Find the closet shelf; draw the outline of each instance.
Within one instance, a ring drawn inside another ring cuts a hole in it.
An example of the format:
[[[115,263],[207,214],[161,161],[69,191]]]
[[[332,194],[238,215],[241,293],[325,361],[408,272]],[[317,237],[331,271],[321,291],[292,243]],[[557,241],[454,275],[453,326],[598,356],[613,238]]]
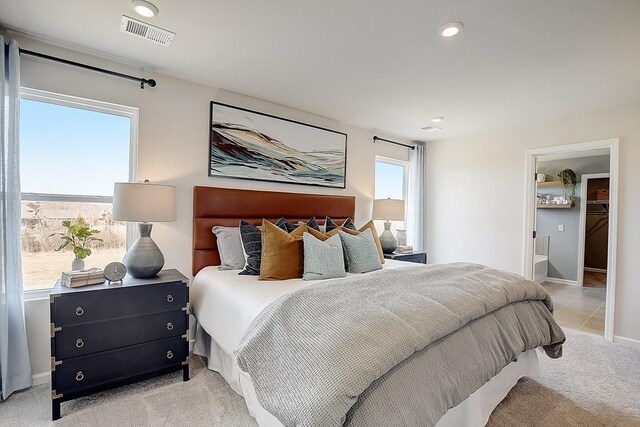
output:
[[[609,200],[587,200],[586,202],[587,204],[602,205],[607,205],[609,204]]]
[[[563,186],[561,181],[546,181],[544,182],[537,182],[537,186],[540,187]]]
[[[537,208],[540,209],[569,209],[575,207],[574,203],[565,205],[553,204],[537,204]]]
[[[538,187],[562,187],[563,185],[562,181],[556,180],[554,181],[536,182]],[[581,183],[579,182],[575,183],[577,184]]]

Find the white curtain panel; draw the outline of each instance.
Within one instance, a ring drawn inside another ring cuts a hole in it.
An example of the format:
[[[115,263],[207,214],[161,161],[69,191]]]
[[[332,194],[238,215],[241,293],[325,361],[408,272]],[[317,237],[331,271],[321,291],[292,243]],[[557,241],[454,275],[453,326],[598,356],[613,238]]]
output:
[[[407,231],[408,244],[413,246],[415,251],[424,251],[425,249],[425,185],[425,149],[423,144],[416,144],[415,149],[410,151],[409,184],[408,194]]]
[[[19,157],[19,102],[20,83],[19,74],[20,68],[19,49],[17,43],[13,40],[6,46],[4,37],[0,36],[0,205],[0,384],[1,396],[3,400],[15,391],[31,386],[32,380],[26,333],[24,314],[21,251],[20,233],[21,227]]]

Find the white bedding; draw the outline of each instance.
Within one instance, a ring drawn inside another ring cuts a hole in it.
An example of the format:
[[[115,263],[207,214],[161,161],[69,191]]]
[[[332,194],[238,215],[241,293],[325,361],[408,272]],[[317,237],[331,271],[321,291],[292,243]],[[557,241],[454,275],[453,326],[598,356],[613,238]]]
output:
[[[222,271],[212,266],[203,269],[196,275],[190,290],[190,302],[192,310],[199,323],[212,338],[226,351],[230,353],[235,349],[254,318],[266,307],[281,296],[305,286],[312,285],[318,281],[305,281],[301,279],[294,279],[282,281],[259,281],[256,276],[239,275],[237,270]],[[391,260],[385,260],[383,270],[414,266],[417,264]],[[382,270],[366,274],[374,275]]]
[[[236,392],[245,398],[250,413],[254,416],[261,427],[282,427],[281,423],[263,408],[259,404],[249,375],[240,371],[233,355],[233,351],[238,345],[254,318],[271,303],[286,294],[306,286],[310,286],[318,282],[299,279],[280,281],[258,281],[256,276],[239,276],[237,270],[222,271],[215,267],[207,267],[197,274],[190,289],[190,303],[192,311],[198,321],[194,353],[207,357],[209,369],[219,372]],[[470,426],[483,426],[488,420],[490,414],[521,377],[539,374],[539,363],[534,349],[521,354],[518,361],[510,364],[491,380],[479,389],[463,402],[447,412],[437,424],[437,427]],[[386,259],[382,269],[392,269],[415,266],[414,264]]]

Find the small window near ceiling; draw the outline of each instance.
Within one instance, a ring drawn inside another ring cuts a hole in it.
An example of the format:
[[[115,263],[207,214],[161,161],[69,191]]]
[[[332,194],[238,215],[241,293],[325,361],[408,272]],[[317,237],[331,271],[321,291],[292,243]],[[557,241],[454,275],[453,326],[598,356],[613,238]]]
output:
[[[126,250],[126,224],[112,219],[113,182],[129,181],[132,119],[130,112],[118,113],[117,109],[99,108],[88,100],[86,104],[76,100],[69,102],[67,97],[52,94],[36,95],[26,91],[21,98],[20,124],[22,223],[21,231],[24,291],[53,287],[61,272],[70,270],[74,255],[70,248],[56,251],[62,240],[55,233],[64,232],[63,221],[82,222],[99,231],[97,235],[102,241],[91,243],[92,254],[85,259],[85,268],[103,268],[108,262],[121,261]]]
[[[408,179],[408,171],[409,163],[403,161],[377,156],[375,166],[375,199],[384,199],[388,198],[395,199],[400,199],[405,201],[405,213],[407,205]],[[393,221],[391,230],[395,236],[396,229],[405,229],[406,221]],[[375,220],[374,222],[378,231],[384,230],[384,221]]]

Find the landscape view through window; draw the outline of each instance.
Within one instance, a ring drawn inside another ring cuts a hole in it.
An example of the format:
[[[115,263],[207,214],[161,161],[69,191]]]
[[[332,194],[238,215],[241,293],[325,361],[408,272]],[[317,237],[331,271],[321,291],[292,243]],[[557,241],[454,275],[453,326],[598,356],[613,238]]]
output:
[[[407,175],[408,164],[397,161],[388,161],[378,158],[375,164],[375,199],[384,199],[388,198],[405,200],[405,207],[406,209]],[[395,235],[397,229],[405,229],[405,221],[392,221],[391,230]],[[384,221],[380,220],[374,220],[375,228],[381,233],[384,229]]]
[[[130,118],[87,109],[22,98],[20,115],[22,216],[21,235],[24,290],[51,288],[63,271],[71,271],[71,264],[75,256],[69,247],[56,252],[62,240],[56,233],[64,232],[63,221],[81,222],[100,232],[95,235],[102,240],[91,243],[92,254],[85,259],[85,268],[102,268],[111,261],[121,261],[126,249],[126,223],[113,221],[112,214],[113,183],[129,180]]]

